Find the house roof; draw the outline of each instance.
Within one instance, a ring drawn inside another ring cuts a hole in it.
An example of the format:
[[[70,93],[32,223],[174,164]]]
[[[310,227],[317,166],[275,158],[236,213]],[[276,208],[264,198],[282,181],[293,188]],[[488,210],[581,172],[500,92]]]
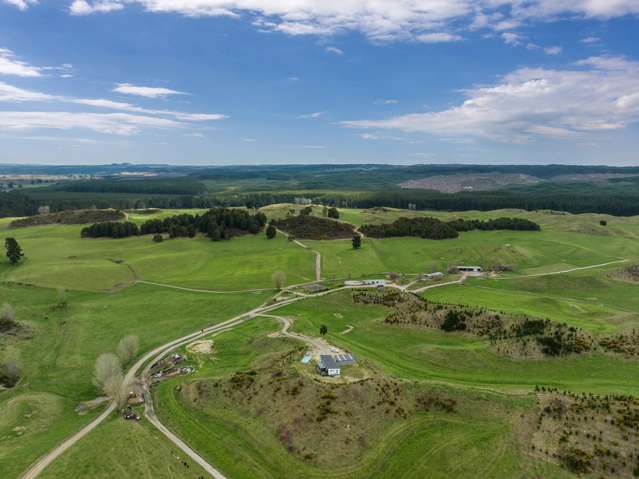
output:
[[[320,360],[318,366],[322,369],[339,369],[340,367],[332,356],[328,355],[320,355]]]

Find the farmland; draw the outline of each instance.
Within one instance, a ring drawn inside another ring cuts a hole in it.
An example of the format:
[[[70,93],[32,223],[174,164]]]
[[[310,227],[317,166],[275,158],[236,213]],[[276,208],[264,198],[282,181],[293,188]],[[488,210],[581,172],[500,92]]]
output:
[[[432,216],[442,220],[517,217],[537,222],[542,231],[475,231],[461,233],[458,239],[437,241],[414,238],[364,239],[361,249],[353,249],[350,240],[304,240],[307,250],[279,234],[268,240],[262,232],[215,243],[204,237],[171,239],[155,244],[148,235],[120,239],[80,238],[81,225],[44,225],[8,230],[11,219],[1,219],[2,237],[16,237],[26,254],[18,266],[0,263],[0,303],[11,303],[25,334],[0,337],[0,361],[19,364],[23,377],[15,387],[0,391],[0,469],[8,477],[18,477],[30,464],[97,416],[103,406],[79,416],[74,407],[99,395],[91,379],[96,356],[115,349],[122,336],[135,335],[141,340],[138,356],[174,339],[228,319],[264,304],[276,293],[271,275],[280,270],[287,286],[314,280],[315,250],[321,254],[321,274],[326,280],[375,277],[397,272],[403,285],[425,272],[444,271],[457,264],[477,264],[488,270],[501,263],[513,269],[494,278],[468,278],[465,283],[426,290],[419,295],[429,301],[484,308],[564,323],[596,335],[626,333],[637,327],[639,304],[636,285],[617,274],[624,264],[639,260],[639,219],[590,214],[576,215],[512,210],[452,213],[381,209],[340,209],[340,221],[356,225],[389,223],[400,217]],[[305,299],[278,308],[277,314],[293,320],[292,331],[316,337],[322,325],[327,327],[326,341],[357,355],[366,385],[316,384],[313,368],[298,363],[303,345],[292,339],[270,337],[281,328],[275,320],[257,316],[228,331],[214,334],[212,353],[191,358],[196,373],[160,383],[153,391],[158,415],[162,422],[228,477],[363,477],[444,477],[454,470],[456,477],[475,477],[478,457],[482,457],[483,477],[571,477],[555,460],[530,454],[518,431],[517,418],[535,408],[534,389],[538,384],[577,392],[638,395],[637,358],[599,352],[558,357],[516,358],[497,354],[485,338],[411,326],[390,326],[384,322],[388,306],[355,304],[349,289]],[[199,477],[203,472],[145,420],[127,424],[114,414],[46,469],[42,477],[80,476],[117,477],[124,471],[145,477]],[[282,392],[301,378],[306,385],[299,395],[280,397],[292,414],[275,417],[264,412],[276,391],[270,377],[283,370]],[[304,411],[316,411],[318,397],[337,387],[328,423],[308,422],[305,436],[292,426]],[[352,434],[340,435],[339,461],[331,468],[325,458],[309,456],[313,444],[321,444],[330,428],[351,428]],[[387,399],[402,405],[405,414],[368,411],[366,423],[347,399],[359,388],[366,388],[367,408]],[[233,376],[255,370],[258,385],[241,401],[230,401],[223,391],[235,395]],[[434,407],[421,410],[417,398],[424,396],[454,401],[454,413]],[[139,224],[151,218],[165,218],[179,211],[128,212],[128,219]],[[270,218],[283,219],[299,206],[274,204],[261,210]],[[390,399],[376,392],[392,384],[401,393]],[[283,424],[288,424],[291,436],[281,434]],[[114,446],[105,454],[104,441]],[[318,206],[311,214],[321,216]]]

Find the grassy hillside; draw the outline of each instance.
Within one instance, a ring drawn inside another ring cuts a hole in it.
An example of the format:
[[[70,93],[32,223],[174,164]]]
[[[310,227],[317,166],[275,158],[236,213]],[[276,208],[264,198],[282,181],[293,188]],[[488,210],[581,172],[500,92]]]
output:
[[[315,256],[311,250],[320,251],[323,278],[380,277],[385,272],[416,274],[460,264],[511,264],[515,270],[496,279],[469,279],[466,283],[428,290],[422,295],[430,300],[483,307],[564,322],[599,335],[636,329],[639,307],[638,283],[616,279],[620,264],[556,275],[534,276],[625,259],[639,261],[639,218],[617,218],[600,215],[565,215],[516,211],[448,213],[340,209],[340,220],[356,225],[391,222],[402,216],[432,216],[447,220],[459,217],[485,219],[507,216],[527,218],[540,224],[542,232],[482,231],[462,233],[458,239],[437,241],[414,238],[364,239],[361,250],[353,250],[350,240],[304,241],[308,250],[280,236],[268,241],[263,233],[215,243],[204,238],[168,240],[158,244],[146,236],[121,239],[80,239],[81,225],[48,225],[14,230],[6,229],[10,219],[0,220],[0,240],[13,235],[25,250],[25,260],[16,267],[0,260],[0,303],[11,303],[25,334],[0,336],[0,362],[15,362],[24,374],[16,387],[0,391],[0,471],[3,477],[18,477],[33,461],[81,427],[101,410],[80,417],[73,408],[99,395],[91,381],[93,364],[100,353],[114,351],[121,337],[132,334],[140,337],[140,354],[177,337],[245,312],[268,300],[272,293],[246,291],[273,287],[271,273],[283,270],[289,284],[314,280]],[[375,432],[362,432],[368,448],[352,448],[352,464],[331,468],[291,453],[278,435],[278,424],[257,406],[266,396],[250,406],[237,407],[212,394],[195,404],[179,392],[184,379],[169,380],[156,389],[157,411],[166,423],[211,462],[232,477],[450,477],[477,477],[478,466],[482,477],[566,477],[566,473],[551,462],[530,456],[516,434],[515,419],[534,406],[533,389],[538,384],[601,394],[639,394],[637,359],[597,353],[554,358],[514,358],[496,354],[487,340],[463,334],[384,324],[387,307],[355,304],[347,291],[301,301],[276,312],[294,319],[293,331],[318,337],[321,324],[328,327],[327,341],[355,353],[372,376],[400,382],[410,398],[415,390],[432,390],[456,400],[460,409],[453,415],[433,409],[390,420],[375,417]],[[130,424],[113,417],[48,468],[44,477],[116,477],[123,473],[147,477],[196,477],[201,473],[176,459],[175,450],[145,422]],[[268,374],[274,358],[301,346],[292,340],[267,336],[281,328],[273,319],[258,318],[213,338],[214,355],[195,358],[196,374],[188,378],[188,384],[230,381],[235,373],[253,368]],[[356,426],[345,403],[340,402],[333,427]],[[138,222],[170,216],[176,211],[161,211],[151,214],[131,212],[128,220]],[[180,287],[224,291],[228,294],[201,293],[137,283],[136,279]],[[264,209],[270,218],[285,218],[292,205],[277,205]],[[297,358],[288,366],[313,381],[313,368],[298,370]],[[67,306],[59,306],[57,288],[66,288]]]

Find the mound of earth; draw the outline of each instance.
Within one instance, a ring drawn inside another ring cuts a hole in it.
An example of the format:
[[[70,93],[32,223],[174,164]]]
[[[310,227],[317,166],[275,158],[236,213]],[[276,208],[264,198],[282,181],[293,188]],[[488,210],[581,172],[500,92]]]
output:
[[[410,422],[413,415],[428,411],[456,415],[457,401],[439,390],[400,381],[376,374],[375,378],[347,384],[328,384],[300,371],[295,367],[298,362],[296,354],[286,353],[258,370],[239,371],[229,377],[201,380],[183,385],[179,393],[181,400],[191,408],[230,420],[234,417],[251,418],[252,422],[261,423],[289,452],[305,462],[319,467],[336,468],[352,465],[391,428],[404,421]]]
[[[601,396],[561,391],[554,389],[538,388],[537,405],[534,413],[523,418],[520,432],[532,455],[558,464],[575,474],[586,474],[590,477],[637,477],[639,473],[639,455],[636,447],[639,436],[639,399],[630,396],[612,395]]]
[[[274,221],[275,226],[279,229],[300,239],[319,240],[346,239],[352,238],[355,233],[353,225],[324,218],[307,215],[300,215],[298,216],[292,216],[282,220]]]
[[[110,209],[104,210],[71,210],[33,216],[15,220],[9,224],[11,228],[38,226],[54,224],[62,224],[69,225],[95,223],[124,220],[126,216],[122,211]]]
[[[190,344],[187,346],[187,350],[192,353],[208,355],[212,354],[213,348],[213,341],[209,340],[201,340]]]

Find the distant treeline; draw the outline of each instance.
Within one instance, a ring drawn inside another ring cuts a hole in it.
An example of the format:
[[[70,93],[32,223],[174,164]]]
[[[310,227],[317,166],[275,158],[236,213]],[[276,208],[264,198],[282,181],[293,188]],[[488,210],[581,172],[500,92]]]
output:
[[[418,237],[437,240],[458,238],[460,231],[485,230],[516,230],[539,231],[541,226],[529,220],[516,218],[501,218],[486,221],[476,220],[454,220],[447,223],[435,218],[427,217],[425,218],[401,218],[390,224],[374,225],[365,225],[360,228],[361,232],[368,236],[376,238],[401,237]]]
[[[12,217],[29,216],[37,214],[38,206],[37,202],[22,193],[16,192],[2,192],[0,195],[0,217]]]
[[[490,211],[498,209],[548,210],[563,211],[576,214],[585,213],[599,213],[620,216],[628,216],[639,215],[639,195],[615,193],[605,191],[599,192],[590,185],[581,185],[580,189],[574,187],[570,193],[564,193],[557,187],[533,188],[484,192],[463,192],[450,194],[428,191],[410,190],[353,194],[332,193],[321,196],[322,201],[341,207],[370,208],[377,207],[390,207],[406,209],[411,204],[420,210],[453,211],[466,211],[471,210]]]
[[[81,237],[103,237],[120,238],[137,235],[156,234],[168,234],[171,238],[184,237],[195,237],[198,232],[205,234],[214,241],[229,239],[235,236],[249,233],[257,234],[266,223],[266,215],[259,213],[252,215],[245,210],[218,208],[199,215],[182,214],[163,219],[155,219],[147,221],[140,227],[133,223],[127,222],[113,222],[97,223],[83,229],[81,233]]]
[[[121,193],[144,194],[173,195],[198,195],[205,194],[207,190],[203,183],[187,178],[162,178],[160,179],[149,179],[127,180],[113,179],[82,181],[75,181],[67,182],[57,185],[51,188],[57,191],[89,193]]]

